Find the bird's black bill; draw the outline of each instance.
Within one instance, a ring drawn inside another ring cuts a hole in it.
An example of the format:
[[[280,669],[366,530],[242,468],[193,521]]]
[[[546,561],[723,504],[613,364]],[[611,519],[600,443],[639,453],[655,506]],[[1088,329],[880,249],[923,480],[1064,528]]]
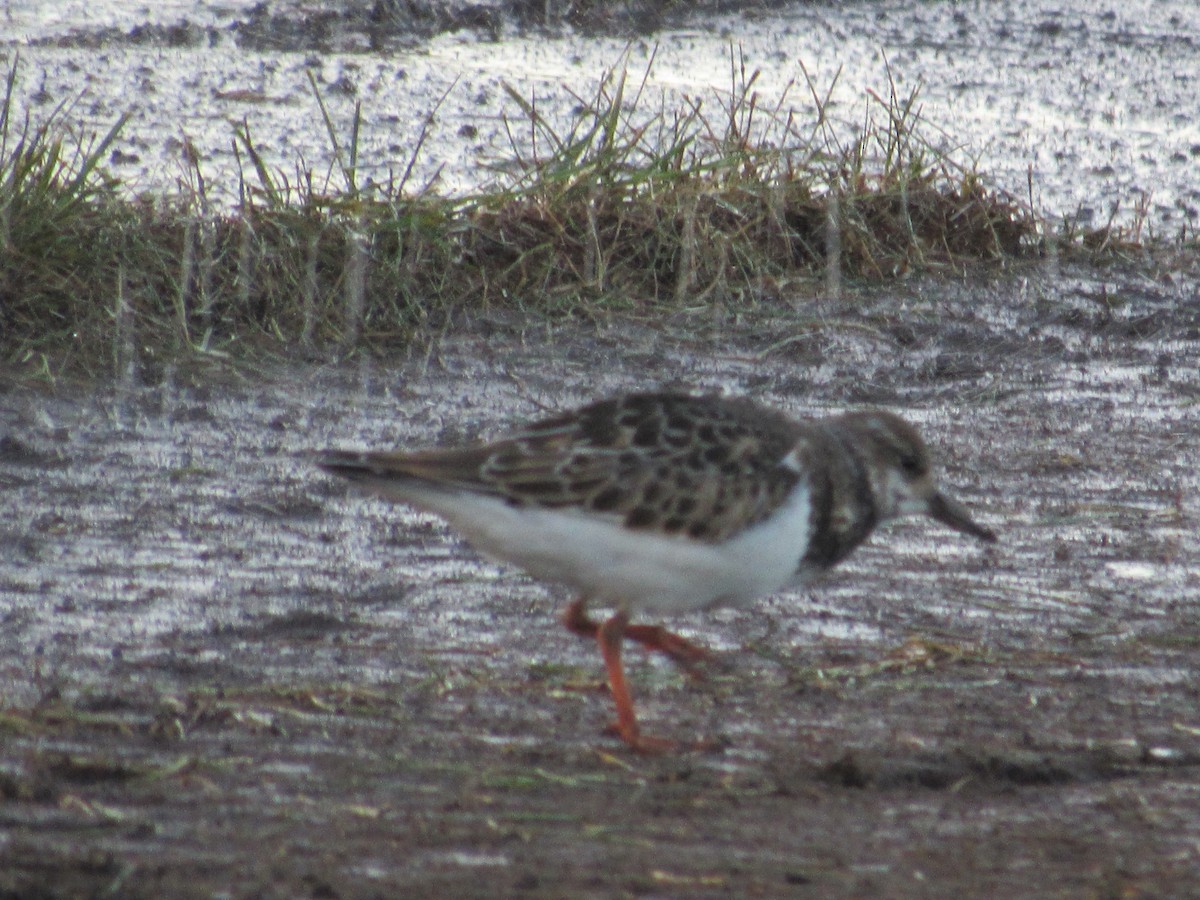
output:
[[[315,455],[312,461],[320,468],[332,474],[347,476],[361,472],[365,467],[362,453],[347,451],[332,450],[330,451],[323,451]]]
[[[934,519],[956,530],[970,535],[982,541],[989,542],[995,542],[997,538],[995,532],[975,522],[965,507],[959,503],[941,494],[935,494],[930,502],[928,513]]]

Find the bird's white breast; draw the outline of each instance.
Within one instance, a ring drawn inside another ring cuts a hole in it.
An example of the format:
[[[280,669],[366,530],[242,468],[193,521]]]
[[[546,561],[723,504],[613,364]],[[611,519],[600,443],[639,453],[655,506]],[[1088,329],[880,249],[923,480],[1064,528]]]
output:
[[[588,597],[638,610],[668,613],[745,603],[799,579],[801,560],[811,539],[810,492],[801,483],[778,509],[766,519],[720,543],[705,543],[685,537],[624,528],[617,518],[574,510],[511,506],[499,499],[471,494],[435,491],[406,491],[403,500],[443,516],[483,552],[521,566],[537,578],[568,584]]]

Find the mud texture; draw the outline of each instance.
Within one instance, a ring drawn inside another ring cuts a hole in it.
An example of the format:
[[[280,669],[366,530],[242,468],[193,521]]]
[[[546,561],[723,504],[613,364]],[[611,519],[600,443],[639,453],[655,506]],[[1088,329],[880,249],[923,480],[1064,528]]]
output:
[[[824,305],[814,317],[767,298],[753,314],[682,314],[667,320],[586,325],[494,317],[461,321],[426,352],[343,366],[145,371],[116,385],[2,385],[0,414],[0,897],[983,897],[1192,897],[1200,870],[1200,542],[1197,538],[1200,298],[1195,261],[1161,260],[1109,270],[1046,266],[964,283],[922,282]],[[603,732],[611,711],[597,651],[555,621],[568,596],[477,557],[434,519],[349,493],[311,467],[304,454],[328,446],[416,446],[496,433],[508,423],[623,389],[681,386],[751,395],[800,416],[878,404],[914,419],[931,439],[947,486],[1002,538],[987,549],[924,521],[889,525],[822,584],[740,610],[680,617],[666,623],[719,654],[701,682],[635,650],[628,655],[633,688],[647,729],[685,741],[715,739],[712,751],[638,757]]]

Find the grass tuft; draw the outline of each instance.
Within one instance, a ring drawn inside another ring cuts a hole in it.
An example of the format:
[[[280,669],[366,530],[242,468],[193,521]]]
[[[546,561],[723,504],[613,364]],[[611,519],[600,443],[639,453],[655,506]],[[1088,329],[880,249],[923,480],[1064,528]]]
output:
[[[650,64],[635,80],[623,66],[606,73],[590,96],[572,95],[578,112],[566,127],[547,120],[534,101],[507,85],[509,158],[495,186],[454,198],[412,184],[412,172],[438,110],[432,110],[403,169],[383,183],[363,183],[359,170],[360,108],[343,137],[316,91],[334,163],[322,174],[297,163],[291,173],[269,167],[244,121],[233,131],[240,173],[238,209],[215,211],[194,154],[178,196],[130,199],[101,163],[125,123],[124,116],[99,140],[75,136],[64,105],[39,125],[13,118],[17,61],[7,73],[0,123],[0,355],[34,370],[73,360],[95,368],[181,353],[229,352],[234,342],[323,354],[408,342],[458,309],[514,308],[550,315],[662,310],[753,303],[766,294],[836,293],[846,281],[893,279],[915,271],[957,271],[967,264],[1013,257],[1035,248],[1039,225],[1029,208],[986,186],[984,177],[936,144],[921,117],[919,90],[902,96],[891,79],[885,95],[870,94],[862,123],[851,136],[831,118],[828,99],[804,72],[807,117],[796,112],[788,91],[768,105],[757,91],[758,75],[730,52],[730,87],[712,102],[687,97],[675,109],[649,99]]]

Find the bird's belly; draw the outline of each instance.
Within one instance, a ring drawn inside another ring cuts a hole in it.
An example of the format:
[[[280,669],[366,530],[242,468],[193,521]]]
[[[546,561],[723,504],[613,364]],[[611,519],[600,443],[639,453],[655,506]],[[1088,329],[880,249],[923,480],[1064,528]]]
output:
[[[639,610],[668,613],[745,603],[797,580],[810,529],[810,506],[806,492],[798,492],[769,518],[721,543],[706,543],[679,536],[624,528],[618,519],[573,511],[510,506],[489,498],[470,497],[471,510],[461,507],[436,509],[482,551],[520,566],[539,579],[564,583],[590,597]]]

